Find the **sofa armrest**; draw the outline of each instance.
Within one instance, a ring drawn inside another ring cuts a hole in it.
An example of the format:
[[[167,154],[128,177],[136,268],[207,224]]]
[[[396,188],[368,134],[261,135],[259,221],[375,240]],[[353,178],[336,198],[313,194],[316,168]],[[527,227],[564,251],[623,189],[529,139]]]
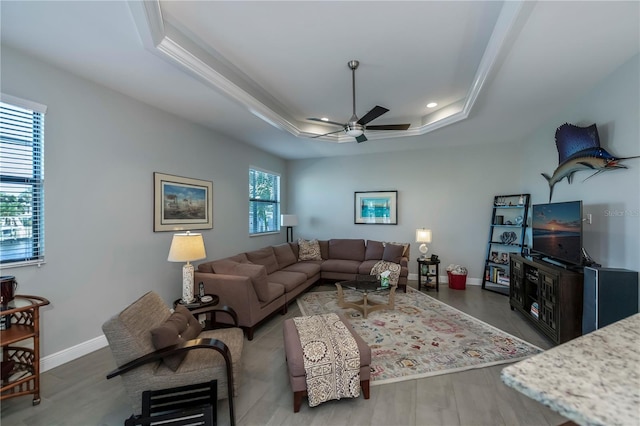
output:
[[[205,293],[219,296],[219,305],[227,306],[233,309],[237,316],[237,323],[239,326],[250,327],[257,322],[255,315],[260,309],[260,303],[250,278],[243,276],[230,275],[200,272],[195,271],[195,282],[204,284]]]

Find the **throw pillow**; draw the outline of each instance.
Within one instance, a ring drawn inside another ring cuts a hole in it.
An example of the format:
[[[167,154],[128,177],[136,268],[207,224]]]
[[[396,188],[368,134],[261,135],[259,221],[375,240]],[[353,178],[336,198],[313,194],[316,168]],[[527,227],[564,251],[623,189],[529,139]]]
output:
[[[163,324],[151,330],[152,343],[157,350],[170,346],[183,343],[188,340],[195,339],[203,329],[200,324],[186,307],[181,305],[177,305],[175,310]],[[163,361],[171,370],[176,371],[186,355],[185,351],[184,353],[164,357]]]
[[[404,256],[402,257],[407,257],[409,256],[408,249],[410,244],[409,243],[395,242],[386,242],[383,244],[387,245],[386,244],[400,245],[403,246],[404,250],[402,255]]]
[[[298,239],[299,250],[299,254],[298,261],[309,260],[322,260],[320,246],[317,239],[314,239],[309,241],[302,239]]]
[[[385,244],[382,260],[389,262],[400,264],[401,259],[405,248],[401,245],[390,244]]]
[[[384,250],[384,243],[380,242],[381,241],[368,240],[366,244],[365,260],[378,260],[382,259],[383,254]]]

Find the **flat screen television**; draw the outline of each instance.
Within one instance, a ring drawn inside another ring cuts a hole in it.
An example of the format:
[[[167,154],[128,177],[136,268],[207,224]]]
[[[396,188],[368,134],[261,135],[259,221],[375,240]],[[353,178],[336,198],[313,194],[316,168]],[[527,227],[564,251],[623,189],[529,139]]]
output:
[[[553,260],[572,265],[582,265],[582,237],[583,233],[582,222],[582,201],[565,202],[533,205],[532,218],[532,251]]]

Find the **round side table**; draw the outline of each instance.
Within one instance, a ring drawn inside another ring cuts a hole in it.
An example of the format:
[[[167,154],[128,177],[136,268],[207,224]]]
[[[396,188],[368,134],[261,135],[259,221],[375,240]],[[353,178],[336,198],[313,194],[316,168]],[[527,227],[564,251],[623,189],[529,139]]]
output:
[[[428,258],[417,258],[418,266],[418,289],[421,290],[422,284],[422,277],[426,278],[425,279],[424,285],[427,290],[432,287],[428,284],[431,282],[431,278],[435,278],[435,288],[436,292],[439,292],[439,268],[440,260],[432,260]],[[435,273],[431,273],[430,267],[435,265]],[[426,273],[423,273],[423,266],[426,270]]]

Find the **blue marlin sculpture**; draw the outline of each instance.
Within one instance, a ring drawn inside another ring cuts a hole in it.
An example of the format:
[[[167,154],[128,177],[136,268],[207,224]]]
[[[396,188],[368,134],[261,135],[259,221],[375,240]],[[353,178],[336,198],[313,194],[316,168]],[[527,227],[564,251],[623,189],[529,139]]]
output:
[[[552,176],[542,172],[543,177],[547,180],[550,188],[549,203],[552,198],[554,185],[566,177],[571,185],[574,173],[583,170],[596,170],[593,174],[587,177],[585,181],[591,177],[608,170],[622,169],[627,167],[618,163],[622,160],[636,158],[640,156],[617,158],[608,153],[605,149],[601,147],[596,124],[586,127],[580,127],[566,123],[556,129],[555,139],[559,157],[558,166]]]

